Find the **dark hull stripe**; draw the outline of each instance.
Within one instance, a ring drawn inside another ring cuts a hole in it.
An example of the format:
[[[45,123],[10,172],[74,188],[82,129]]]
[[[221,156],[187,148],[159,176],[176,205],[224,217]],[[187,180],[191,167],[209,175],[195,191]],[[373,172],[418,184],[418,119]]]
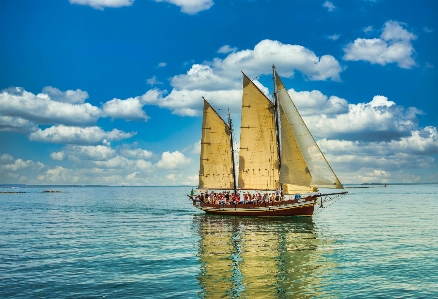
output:
[[[209,214],[231,215],[238,216],[313,216],[315,201],[311,200],[298,203],[283,205],[268,206],[248,205],[228,205],[224,206],[214,205],[205,205],[195,206],[198,208]]]

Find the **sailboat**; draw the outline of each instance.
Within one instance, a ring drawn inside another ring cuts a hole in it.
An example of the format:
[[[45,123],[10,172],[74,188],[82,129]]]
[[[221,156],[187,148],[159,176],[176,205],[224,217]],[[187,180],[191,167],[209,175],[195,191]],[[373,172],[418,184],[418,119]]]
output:
[[[324,205],[321,197],[332,195],[344,195],[348,192],[329,193],[321,194],[318,188],[328,188],[343,189],[343,186],[325,158],[306,125],[273,66],[274,93],[272,102],[243,72],[243,85],[240,144],[237,179],[234,150],[232,122],[228,111],[228,122],[224,121],[204,97],[199,180],[198,190],[202,192],[198,195],[192,194],[193,205],[206,213],[213,214],[244,216],[312,216],[320,197],[320,206]]]

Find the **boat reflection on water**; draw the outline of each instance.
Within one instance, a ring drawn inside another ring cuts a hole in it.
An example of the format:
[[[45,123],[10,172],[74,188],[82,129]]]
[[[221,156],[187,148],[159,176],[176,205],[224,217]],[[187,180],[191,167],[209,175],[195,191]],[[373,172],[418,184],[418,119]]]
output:
[[[315,225],[311,217],[283,218],[240,218],[227,216],[207,215],[194,215],[194,227],[199,233],[199,251],[200,271],[197,277],[201,287],[200,298],[276,298],[332,298],[337,296],[330,290],[328,278],[329,271],[334,271],[335,265],[333,261],[333,240],[323,240],[317,237]]]

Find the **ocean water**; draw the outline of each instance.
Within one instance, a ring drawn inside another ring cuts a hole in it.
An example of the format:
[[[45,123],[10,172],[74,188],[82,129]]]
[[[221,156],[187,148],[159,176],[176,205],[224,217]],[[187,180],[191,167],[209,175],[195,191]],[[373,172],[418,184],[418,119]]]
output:
[[[389,185],[388,187],[350,188],[347,196],[327,204],[310,218],[237,218],[229,216],[209,216],[194,208],[186,195],[191,189],[186,187],[53,187],[0,188],[0,191],[19,191],[27,193],[0,193],[0,298],[438,298],[438,185]],[[46,189],[62,191],[58,193],[42,193]]]

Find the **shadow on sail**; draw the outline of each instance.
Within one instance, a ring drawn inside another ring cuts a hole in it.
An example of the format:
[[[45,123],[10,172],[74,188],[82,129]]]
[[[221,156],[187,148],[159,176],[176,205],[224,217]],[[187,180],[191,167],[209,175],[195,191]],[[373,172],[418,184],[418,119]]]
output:
[[[328,282],[323,280],[328,271],[335,271],[336,264],[332,259],[330,243],[334,241],[319,238],[314,224],[311,218],[296,218],[292,220],[285,218],[244,218],[205,214],[207,215],[194,215],[193,222],[194,228],[200,236],[198,252],[200,270],[197,278],[201,287],[200,298],[297,298],[333,297],[333,291],[327,292]]]

